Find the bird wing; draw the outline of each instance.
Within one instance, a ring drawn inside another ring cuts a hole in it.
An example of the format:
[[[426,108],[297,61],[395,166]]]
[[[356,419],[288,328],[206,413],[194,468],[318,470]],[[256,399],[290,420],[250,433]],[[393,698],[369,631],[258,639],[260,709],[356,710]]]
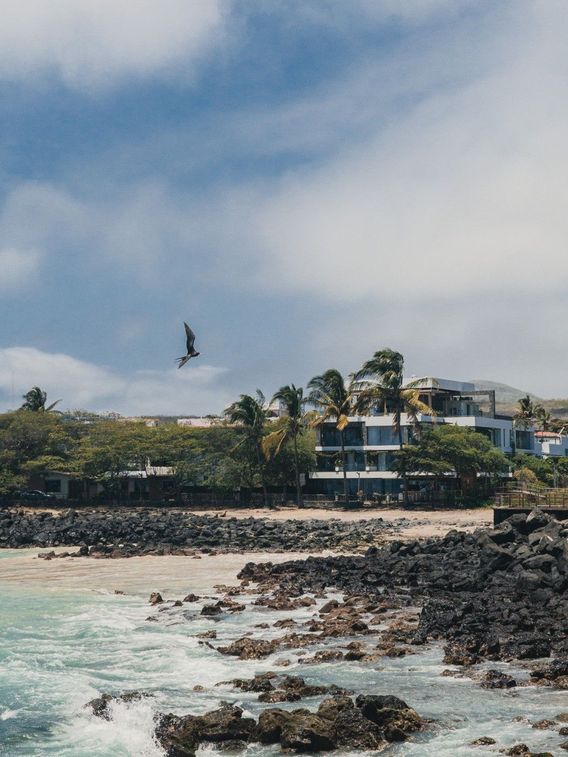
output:
[[[187,351],[188,353],[192,352],[195,340],[195,334],[186,322],[184,322],[184,325],[186,333],[186,337]]]

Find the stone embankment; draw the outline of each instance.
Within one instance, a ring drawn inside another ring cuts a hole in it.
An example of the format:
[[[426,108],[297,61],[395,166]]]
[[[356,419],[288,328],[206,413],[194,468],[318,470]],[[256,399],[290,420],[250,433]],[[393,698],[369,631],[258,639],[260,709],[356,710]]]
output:
[[[527,515],[515,515],[495,529],[479,531],[471,534],[451,530],[444,538],[406,542],[395,541],[380,549],[372,546],[364,556],[311,557],[307,560],[283,563],[277,565],[248,563],[239,578],[259,583],[261,591],[277,590],[281,595],[296,596],[300,593],[312,592],[321,593],[332,587],[349,594],[363,594],[380,598],[385,591],[395,591],[414,604],[422,606],[419,624],[412,640],[414,644],[436,639],[446,639],[445,660],[448,664],[473,665],[484,659],[534,659],[551,656],[562,659],[568,656],[568,524],[557,521],[538,510]],[[559,662],[538,679],[539,683],[568,687],[564,662]]]
[[[209,516],[173,511],[148,510],[68,511],[60,513],[0,510],[0,548],[76,546],[83,547],[75,556],[114,557],[126,557],[137,555],[190,554],[194,551],[281,551],[337,550],[350,551],[363,550],[384,540],[384,535],[395,532],[395,527],[387,525],[381,518],[346,523],[340,520],[274,520],[258,518],[232,518],[224,514]]]

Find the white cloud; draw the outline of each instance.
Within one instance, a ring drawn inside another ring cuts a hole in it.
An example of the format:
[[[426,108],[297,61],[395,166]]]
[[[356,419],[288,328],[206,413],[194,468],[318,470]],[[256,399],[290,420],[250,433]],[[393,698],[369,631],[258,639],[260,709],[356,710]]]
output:
[[[502,292],[498,295],[472,295],[466,298],[430,297],[426,294],[420,299],[395,300],[385,301],[369,298],[363,302],[346,304],[338,310],[332,309],[306,326],[306,340],[311,347],[305,359],[310,361],[314,373],[336,366],[346,374],[355,370],[378,349],[390,347],[401,351],[405,357],[408,375],[434,375],[458,380],[487,379],[511,384],[544,397],[565,397],[567,393],[565,377],[568,373],[568,355],[561,348],[568,309],[565,297],[521,298],[513,293]]]
[[[0,78],[17,79],[31,74],[55,72],[65,82],[74,87],[111,85],[115,79],[130,75],[141,76],[159,72],[177,62],[194,61],[221,35],[228,2],[223,0],[188,1],[184,0],[50,0],[3,0],[0,30]]]
[[[4,248],[0,250],[0,290],[9,293],[16,290],[17,291],[28,286],[33,283],[40,261],[40,255],[36,250],[30,249]]]
[[[53,260],[68,253],[91,273],[98,269],[115,276],[123,274],[150,287],[163,283],[168,274],[167,261],[184,251],[188,240],[196,236],[196,212],[187,198],[177,198],[160,180],[130,185],[113,191],[97,186],[86,194],[47,183],[24,182],[13,187],[6,197],[0,212],[0,236],[9,247],[5,253],[5,279],[7,287],[21,274],[21,279],[42,255]],[[4,274],[0,269],[0,287]]]
[[[85,361],[60,353],[50,353],[31,347],[11,347],[0,350],[0,404],[5,408],[18,406],[22,394],[36,384],[47,391],[49,400],[62,399],[60,408],[84,408],[92,410],[111,410],[126,414],[197,414],[209,412],[219,412],[231,401],[231,397],[223,386],[221,379],[226,369],[205,364],[193,365],[187,370],[137,371],[129,375],[120,374],[109,368]]]
[[[565,211],[568,110],[566,95],[566,63],[558,39],[568,28],[568,13],[562,12],[557,33],[541,26],[534,33],[524,30],[522,50],[508,51],[506,63],[468,86],[452,91],[432,94],[407,115],[361,144],[345,150],[323,165],[295,170],[271,188],[263,186],[246,221],[249,237],[244,245],[258,252],[259,278],[283,289],[293,286],[318,295],[355,300],[369,295],[412,297],[435,291],[457,294],[513,289],[536,294],[564,287],[568,281],[568,257],[565,253],[568,219]],[[519,43],[516,34],[507,44]]]

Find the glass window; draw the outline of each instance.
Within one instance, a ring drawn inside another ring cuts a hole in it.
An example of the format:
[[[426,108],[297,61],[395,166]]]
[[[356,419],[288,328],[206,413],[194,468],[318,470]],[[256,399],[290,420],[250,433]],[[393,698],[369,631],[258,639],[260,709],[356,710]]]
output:
[[[367,460],[366,464],[368,469],[374,471],[378,470],[379,460],[379,453],[375,452],[368,452],[366,456]]]
[[[321,472],[331,472],[335,471],[336,464],[340,461],[337,460],[335,455],[324,455],[318,454],[316,460],[317,466],[317,470]]]
[[[326,423],[321,426],[321,446],[328,447],[341,447],[341,436],[334,423]],[[350,423],[343,431],[344,442],[345,446],[363,446],[363,425],[360,423]]]
[[[358,452],[350,452],[346,454],[347,462],[347,471],[361,471],[365,470],[365,457],[364,453]]]
[[[350,446],[363,446],[363,427],[361,423],[351,423],[344,429],[344,439],[345,445]]]
[[[532,449],[532,432],[527,430],[515,430],[515,439],[517,448],[524,449]]]
[[[332,446],[340,446],[341,442],[340,443],[339,433],[334,424],[326,423],[321,426],[321,445],[325,447]]]
[[[399,445],[399,440],[398,433],[395,433],[391,426],[369,426],[367,429],[367,445],[376,446]],[[403,427],[403,443],[406,443],[408,439],[408,429]]]

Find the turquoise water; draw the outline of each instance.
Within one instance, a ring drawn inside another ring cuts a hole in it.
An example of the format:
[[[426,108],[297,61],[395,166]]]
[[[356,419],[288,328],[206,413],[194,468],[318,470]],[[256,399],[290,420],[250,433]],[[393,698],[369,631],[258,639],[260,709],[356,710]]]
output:
[[[556,754],[563,738],[553,731],[533,730],[528,722],[512,722],[519,714],[533,720],[548,718],[568,709],[567,693],[529,687],[511,691],[486,691],[467,680],[442,677],[441,649],[432,646],[418,655],[368,665],[344,663],[315,666],[301,666],[294,655],[281,651],[265,661],[239,661],[222,655],[199,643],[194,634],[214,627],[218,633],[216,644],[223,644],[251,629],[257,636],[281,635],[281,629],[257,630],[252,625],[294,615],[300,619],[312,616],[313,607],[294,613],[267,612],[261,608],[226,617],[217,623],[199,616],[200,604],[160,610],[147,605],[147,595],[120,596],[93,590],[91,581],[84,589],[62,590],[29,583],[4,586],[1,591],[0,638],[0,754],[9,756],[114,757],[125,755],[154,757],[162,753],[152,738],[152,717],[154,712],[199,713],[217,707],[221,700],[234,701],[253,713],[260,711],[254,695],[243,694],[226,687],[215,687],[218,682],[275,668],[275,660],[287,656],[293,663],[283,671],[304,676],[308,681],[337,684],[360,692],[391,693],[403,698],[421,714],[437,721],[430,733],[421,735],[418,741],[392,747],[388,754],[422,756],[477,754],[486,750],[469,747],[468,742],[485,734],[498,739],[498,748],[522,741],[536,751],[549,750]],[[145,700],[115,706],[111,722],[93,717],[83,705],[102,692],[118,693],[136,688],[155,695]],[[279,749],[250,747],[248,756],[278,754]],[[147,622],[148,615],[158,616],[159,622]],[[206,692],[194,692],[195,685],[205,686]]]

